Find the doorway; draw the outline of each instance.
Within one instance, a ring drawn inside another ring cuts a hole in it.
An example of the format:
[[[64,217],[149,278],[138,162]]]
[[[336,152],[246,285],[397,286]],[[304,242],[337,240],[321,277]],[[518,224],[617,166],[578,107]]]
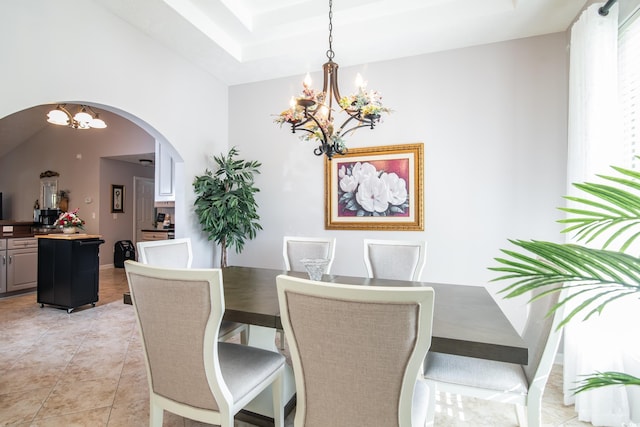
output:
[[[152,179],[139,177],[134,177],[134,192],[133,196],[134,202],[134,222],[133,226],[135,231],[135,243],[142,240],[142,229],[148,229],[155,228],[155,222],[154,193],[154,180]]]

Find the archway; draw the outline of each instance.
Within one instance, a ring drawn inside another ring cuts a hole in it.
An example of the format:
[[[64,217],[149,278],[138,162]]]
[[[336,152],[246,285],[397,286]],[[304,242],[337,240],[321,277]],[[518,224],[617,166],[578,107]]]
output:
[[[102,183],[104,176],[118,175],[118,171],[105,172],[105,160],[129,162],[139,168],[144,167],[136,163],[138,157],[147,158],[155,152],[155,145],[160,142],[170,147],[177,163],[181,163],[182,159],[175,148],[155,129],[142,119],[116,108],[85,101],[69,103],[89,105],[96,110],[107,124],[107,129],[76,130],[63,126],[56,126],[46,122],[46,115],[56,104],[37,105],[14,113],[0,119],[0,133],[3,137],[0,147],[0,189],[5,195],[4,213],[6,219],[24,219],[33,218],[34,200],[39,198],[39,174],[46,170],[56,170],[61,174],[59,188],[70,192],[70,209],[79,207],[89,232],[110,236],[131,237],[133,224],[132,204],[126,209],[124,214],[112,215],[109,206],[109,189],[111,184],[123,184],[114,179]],[[101,258],[101,264],[111,264],[112,256],[109,249]],[[133,196],[133,180],[127,183],[127,191]],[[185,195],[177,186],[176,196],[179,200]],[[125,223],[129,232],[119,231],[119,225]],[[184,168],[176,167],[173,173],[184,174]],[[182,177],[175,176],[176,181],[182,181]],[[125,171],[134,166],[124,167]],[[153,178],[153,168],[149,168]],[[131,172],[124,172],[123,177]]]

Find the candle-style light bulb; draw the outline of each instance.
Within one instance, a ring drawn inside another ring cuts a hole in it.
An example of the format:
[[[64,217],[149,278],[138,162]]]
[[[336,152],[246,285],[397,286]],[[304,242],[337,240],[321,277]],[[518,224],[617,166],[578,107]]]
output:
[[[293,96],[292,96],[289,103],[291,109],[294,110],[296,103],[295,97]]]
[[[357,73],[355,81],[356,86],[359,90],[363,90],[366,85],[366,81],[365,83],[360,73]]]
[[[307,73],[303,81],[303,86],[307,89],[311,87],[312,81],[309,73]]]

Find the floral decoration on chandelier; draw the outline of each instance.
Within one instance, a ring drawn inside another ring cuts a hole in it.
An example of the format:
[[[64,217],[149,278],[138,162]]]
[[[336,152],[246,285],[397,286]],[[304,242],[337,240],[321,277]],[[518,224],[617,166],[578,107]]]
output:
[[[80,218],[77,214],[79,207],[70,212],[65,212],[61,213],[57,220],[55,221],[54,226],[60,226],[63,228],[74,227],[84,229],[85,221]]]
[[[330,108],[325,104],[326,96],[325,92],[313,90],[305,80],[302,96],[292,99],[290,108],[281,112],[273,121],[281,125],[286,123],[296,126],[300,126],[307,131],[299,136],[300,140],[323,143],[326,137],[341,150],[346,150],[343,129],[348,120],[335,132],[333,115],[329,114]],[[381,93],[374,91],[366,91],[363,84],[355,94],[341,97],[338,103],[342,111],[359,121],[364,120],[380,122],[381,113],[391,113],[391,109],[383,105]],[[313,107],[305,107],[307,101],[313,101]],[[311,119],[309,112],[315,116],[315,120]]]

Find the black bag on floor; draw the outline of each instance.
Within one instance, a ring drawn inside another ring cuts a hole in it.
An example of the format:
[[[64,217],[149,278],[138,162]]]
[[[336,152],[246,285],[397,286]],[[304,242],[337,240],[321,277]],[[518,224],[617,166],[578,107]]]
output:
[[[114,254],[114,264],[116,268],[124,268],[124,260],[136,260],[135,246],[133,245],[132,241],[128,240],[123,240],[115,243]]]

